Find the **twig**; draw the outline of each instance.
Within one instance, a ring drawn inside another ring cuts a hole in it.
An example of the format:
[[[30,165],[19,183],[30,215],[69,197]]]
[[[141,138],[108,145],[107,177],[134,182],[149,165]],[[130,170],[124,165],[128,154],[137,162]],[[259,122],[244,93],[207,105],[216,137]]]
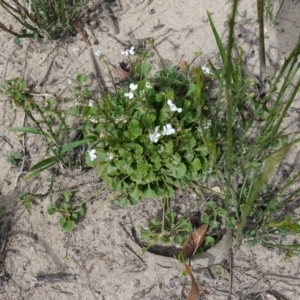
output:
[[[1,138],[10,145],[11,148],[13,148],[13,146],[8,140],[5,136],[1,136],[0,134],[0,138]]]
[[[119,34],[120,31],[119,31],[118,27],[115,22],[113,18],[111,16],[111,12],[109,8],[108,3],[103,2],[101,5],[102,10],[101,14],[106,18],[110,26],[112,27],[114,34]]]
[[[24,59],[24,63],[21,76],[24,81],[25,77],[24,79],[25,76],[25,73],[27,65],[28,51],[29,47],[31,43],[32,42],[29,42],[26,48],[25,56]]]
[[[54,58],[53,58],[43,78],[39,81],[35,87],[36,88],[43,84],[47,79],[47,77],[48,77],[52,67],[54,60]]]
[[[101,96],[103,95],[103,87],[105,87],[103,83],[104,81],[102,76],[100,72],[98,64],[97,65],[96,61],[93,50],[94,49],[90,48],[90,56],[92,63],[92,67],[93,67],[96,78],[99,91]]]
[[[233,275],[233,271],[232,267],[233,263],[233,256],[232,249],[230,249],[229,252],[228,257],[229,255],[229,270],[230,274],[229,283],[228,300],[231,300],[232,290]]]
[[[87,35],[84,32],[80,26],[78,26],[76,22],[72,22],[72,25],[75,29],[82,37],[86,43],[90,46],[91,46],[90,40],[89,42]]]
[[[260,72],[260,79],[264,84],[265,80],[266,68],[265,49],[265,45],[264,28],[264,0],[257,0],[257,11],[259,26],[259,52]]]
[[[19,178],[23,172],[23,170],[25,165],[26,153],[25,155],[26,151],[25,142],[26,135],[25,132],[22,136],[22,146],[23,154],[21,167],[19,171],[18,172],[15,183],[15,187],[17,185]],[[26,114],[24,114],[23,122],[22,123],[22,127],[26,126],[25,125],[26,118]]]
[[[15,52],[19,47],[18,45],[17,45],[10,55],[6,61],[5,66],[4,68],[2,77],[0,86],[2,86],[6,73],[8,64],[11,58]]]

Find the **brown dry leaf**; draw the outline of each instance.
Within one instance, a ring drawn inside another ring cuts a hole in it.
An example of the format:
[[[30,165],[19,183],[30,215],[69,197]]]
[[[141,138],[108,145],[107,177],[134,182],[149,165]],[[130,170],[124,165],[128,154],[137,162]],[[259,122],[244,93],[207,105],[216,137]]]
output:
[[[182,247],[182,255],[185,262],[194,252],[196,249],[200,247],[204,239],[208,228],[208,224],[203,224],[203,225],[199,227],[194,231],[192,232],[188,238],[187,238]]]
[[[186,69],[188,65],[186,61],[180,61],[179,66],[180,69]]]
[[[197,300],[200,294],[200,292],[193,274],[191,269],[189,265],[186,263],[184,263],[186,272],[187,272],[191,279],[191,287],[188,295],[187,300]]]

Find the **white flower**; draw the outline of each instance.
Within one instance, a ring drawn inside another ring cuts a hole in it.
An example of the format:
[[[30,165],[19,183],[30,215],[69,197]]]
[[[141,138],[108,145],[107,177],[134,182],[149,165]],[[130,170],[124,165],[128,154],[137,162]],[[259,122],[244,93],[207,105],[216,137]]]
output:
[[[211,72],[209,68],[204,66],[201,67],[201,68],[204,73],[207,74],[211,74]]]
[[[152,88],[152,86],[150,82],[146,82],[145,87],[148,89]]]
[[[133,45],[130,49],[126,49],[126,50],[121,52],[121,54],[128,56],[129,55],[134,55],[135,54]]]
[[[169,105],[171,111],[176,111],[180,113],[182,112],[182,108],[178,108],[172,101],[173,100],[168,99],[170,100],[167,100],[167,104]]]
[[[137,89],[138,85],[136,85],[133,83],[132,82],[129,86],[130,90],[133,91]]]
[[[137,85],[133,83],[132,82],[129,86],[129,87],[131,91],[128,93],[124,93],[124,96],[130,98],[128,99],[133,99],[134,95],[132,92],[137,89],[138,85]]]
[[[166,124],[168,125],[163,126],[163,130],[162,134],[165,135],[170,135],[175,133],[175,129],[173,128],[171,124]]]
[[[211,120],[208,120],[208,121],[204,127],[203,128],[203,129],[207,129],[212,125]]]
[[[95,155],[96,151],[95,149],[91,149],[93,150],[89,150],[87,151],[89,156],[90,156],[91,161],[95,160],[97,157],[96,153]]]
[[[128,93],[124,93],[124,96],[130,98],[128,99],[133,99],[134,96],[132,92],[131,91]]]
[[[156,126],[155,129],[154,133],[150,133],[149,136],[151,142],[153,143],[157,143],[159,139],[160,135],[161,136],[160,132],[159,134],[158,131],[160,127],[161,126]]]
[[[100,50],[98,50],[94,52],[95,56],[96,56],[100,57],[102,54]]]
[[[89,104],[88,105],[89,107],[93,107],[93,101],[91,100],[89,100]]]

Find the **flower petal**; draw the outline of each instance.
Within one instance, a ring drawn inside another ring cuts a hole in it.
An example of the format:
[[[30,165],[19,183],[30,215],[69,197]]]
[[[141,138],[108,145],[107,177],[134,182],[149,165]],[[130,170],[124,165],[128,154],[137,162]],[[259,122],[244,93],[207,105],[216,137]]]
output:
[[[101,54],[102,54],[100,50],[98,50],[93,53],[97,56],[101,56]]]
[[[201,68],[204,73],[207,74],[211,74],[211,72],[209,68],[204,66],[201,67]]]
[[[91,161],[95,160],[97,158],[96,151],[95,149],[90,149],[92,150],[88,150],[87,152],[90,157]]]
[[[134,46],[133,46],[127,51],[132,55],[136,54],[135,53],[134,50]]]
[[[175,129],[173,128],[171,124],[167,124],[163,126],[163,130],[162,134],[165,135],[170,135],[175,133]]]
[[[168,105],[170,106],[174,105],[172,101],[173,100],[168,99],[167,102]]]
[[[136,90],[138,86],[137,84],[131,83],[129,86],[129,87],[131,90],[132,91]]]
[[[128,99],[133,99],[134,96],[132,92],[131,91],[128,93],[124,93],[124,96],[130,98]]]

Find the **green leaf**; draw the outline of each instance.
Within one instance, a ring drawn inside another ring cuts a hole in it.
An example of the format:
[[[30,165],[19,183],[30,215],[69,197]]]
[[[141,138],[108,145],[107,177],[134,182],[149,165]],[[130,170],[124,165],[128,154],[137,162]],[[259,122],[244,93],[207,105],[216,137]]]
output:
[[[147,173],[148,171],[151,167],[151,165],[143,161],[139,161],[137,165],[137,172],[140,173]]]
[[[142,77],[147,77],[147,76],[151,70],[152,68],[151,64],[143,62],[142,62],[138,64],[137,63],[135,71],[137,75],[140,75]]]
[[[116,176],[118,177],[113,177],[110,182],[110,188],[114,191],[120,191],[124,189],[124,182],[125,181],[121,180],[120,176]]]
[[[119,175],[119,171],[117,167],[112,164],[109,164],[107,168],[107,175],[112,176],[112,177],[115,176]]]
[[[213,201],[208,201],[206,204],[206,208],[209,210],[214,210],[216,207],[216,203]]]
[[[58,209],[54,203],[52,203],[48,205],[47,208],[47,213],[50,215],[52,215],[56,213]]]
[[[102,161],[103,162],[99,162],[96,167],[100,177],[102,177],[106,175],[108,167],[110,164],[110,162]]]
[[[189,167],[189,171],[192,172],[196,172],[200,170],[201,168],[201,162],[199,158],[195,158],[190,164]]]
[[[128,129],[131,135],[135,138],[141,135],[142,134],[142,130],[141,125],[139,121],[135,119],[132,119],[129,124]]]
[[[222,41],[216,29],[210,14],[207,10],[207,13],[211,28],[215,37],[215,38],[218,48],[222,61],[223,65],[225,65],[225,61],[226,57],[225,49],[223,45]]]
[[[144,180],[148,183],[150,183],[156,181],[157,181],[158,178],[157,177],[156,173],[151,169],[150,169],[147,174],[148,175],[144,176]]]
[[[148,183],[143,179],[145,178],[142,178],[141,174],[137,172],[132,172],[134,173],[130,174],[130,180],[135,183],[140,184],[144,184]]]
[[[39,162],[33,166],[32,166],[30,170],[32,171],[40,169],[46,167],[51,167],[54,163],[58,162],[57,158],[54,156],[51,157],[46,159],[45,159]]]
[[[176,171],[176,176],[177,178],[181,178],[185,176],[187,169],[184,163],[178,163],[180,164],[176,167],[175,171],[176,169],[175,173]]]
[[[218,228],[220,225],[220,223],[215,220],[212,220],[209,224],[211,228]]]
[[[76,221],[78,218],[78,214],[77,213],[73,213],[73,211],[71,215],[72,220]]]
[[[16,132],[21,132],[34,134],[43,135],[48,138],[51,139],[50,135],[45,133],[46,132],[41,132],[39,129],[31,127],[14,127],[12,128],[8,128],[9,131]]]
[[[150,188],[149,184],[144,192],[143,191],[142,198],[146,198],[147,199],[156,197],[156,192]]]
[[[66,203],[68,202],[63,202],[60,207],[62,210],[68,211],[70,207],[70,204]]]
[[[168,235],[164,235],[161,237],[161,241],[164,243],[170,243],[170,236]]]
[[[119,206],[124,207],[127,205],[128,201],[128,197],[127,196],[123,196],[119,198],[118,197],[117,203]]]
[[[119,169],[121,173],[129,175],[133,173],[134,170],[133,169],[131,166],[131,160],[122,159],[122,160],[115,161],[115,166]]]
[[[217,214],[221,217],[225,219],[227,219],[227,217],[228,217],[226,212],[223,208],[219,207],[217,209]]]
[[[89,139],[82,139],[84,140],[79,140],[74,142],[68,143],[69,144],[63,146],[60,151],[60,153],[61,155],[75,148],[77,148],[77,147],[87,143],[91,140]]]
[[[129,201],[131,205],[134,205],[138,203],[139,199],[134,198],[130,197],[129,196]]]
[[[173,224],[175,223],[177,216],[177,214],[173,212],[169,213],[168,212],[167,216],[169,220],[170,223]]]
[[[203,222],[205,224],[209,224],[210,222],[210,218],[208,214],[207,213],[203,213],[201,216],[201,222]]]
[[[82,217],[84,214],[85,213],[84,208],[81,204],[80,206],[77,206],[73,211],[73,213],[75,213],[79,216],[77,217]]]
[[[78,74],[76,77],[76,81],[80,84],[82,84],[87,81],[87,75],[83,74]]]
[[[142,121],[144,125],[145,128],[152,128],[153,126],[153,122],[155,121],[156,117],[156,115],[154,114],[147,114],[149,113],[145,114],[142,118]]]
[[[56,164],[56,161],[51,162],[53,163],[47,164],[47,165],[36,170],[35,170],[28,175],[23,179],[26,181],[31,180],[33,178],[37,176],[45,170],[46,170],[52,166]]]
[[[135,187],[129,194],[132,198],[136,198],[137,199],[142,195],[142,191],[139,189],[138,185],[135,185]]]
[[[168,141],[165,145],[164,152],[167,156],[172,154],[173,153],[173,149],[174,145],[172,141]]]
[[[70,191],[65,191],[61,193],[60,192],[60,196],[65,200],[63,201],[68,202],[70,199],[72,195],[72,192]]]
[[[19,37],[15,37],[13,41],[14,44],[16,45],[20,45],[21,43],[21,41]]]
[[[206,236],[205,239],[204,246],[207,247],[211,247],[215,244],[215,240],[214,238],[210,236]]]
[[[70,220],[64,219],[66,218],[61,218],[59,221],[59,223],[63,230],[67,232],[72,231],[75,226],[75,222]]]

